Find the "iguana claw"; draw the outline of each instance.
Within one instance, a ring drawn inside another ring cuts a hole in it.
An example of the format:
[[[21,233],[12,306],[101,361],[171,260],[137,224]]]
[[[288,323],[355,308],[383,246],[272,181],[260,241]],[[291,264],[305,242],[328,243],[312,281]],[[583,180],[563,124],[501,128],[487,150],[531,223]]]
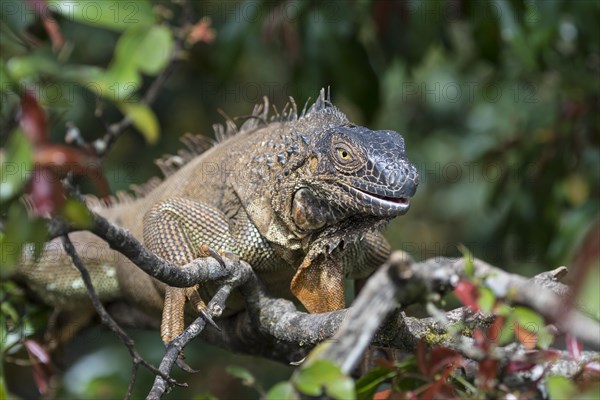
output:
[[[204,318],[206,322],[214,327],[220,331],[220,329],[214,321],[212,317],[211,312],[202,299],[199,294],[196,288],[187,288],[183,290],[185,290],[186,296],[191,302],[199,314]]]
[[[200,372],[200,370],[196,370],[192,368],[180,358],[179,357],[176,361],[176,365],[182,370],[189,373],[196,373]]]
[[[206,257],[211,257],[215,259],[224,269],[227,269],[226,266],[225,262],[221,254],[209,246],[204,244],[203,243],[200,247],[200,252],[201,256]]]
[[[199,312],[201,315],[205,320],[208,323],[219,331],[221,331],[221,328],[216,324],[212,318],[212,316],[206,311],[208,310],[200,309]]]

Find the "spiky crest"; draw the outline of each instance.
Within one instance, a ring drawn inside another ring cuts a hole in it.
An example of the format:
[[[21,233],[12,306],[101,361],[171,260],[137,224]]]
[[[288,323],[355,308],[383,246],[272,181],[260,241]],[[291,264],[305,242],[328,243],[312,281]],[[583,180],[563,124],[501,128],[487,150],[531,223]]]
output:
[[[160,185],[163,179],[172,175],[193,159],[206,151],[215,145],[224,141],[235,135],[248,134],[259,128],[274,122],[288,122],[300,120],[320,113],[331,114],[342,114],[330,101],[330,93],[329,89],[321,89],[318,97],[309,108],[310,98],[306,102],[300,115],[295,101],[290,95],[289,100],[280,114],[274,106],[270,106],[269,100],[265,96],[262,104],[257,104],[250,115],[231,118],[221,111],[220,112],[225,118],[224,124],[214,124],[213,128],[216,140],[212,140],[202,135],[196,135],[189,133],[184,134],[179,140],[187,147],[178,151],[175,155],[167,154],[156,160],[155,164],[160,168],[164,178],[154,177],[141,185],[130,185],[134,195],[119,190],[114,196],[109,197],[108,203],[92,195],[86,195],[85,200],[89,207],[94,209],[129,203],[146,195]],[[246,119],[238,129],[235,120]]]

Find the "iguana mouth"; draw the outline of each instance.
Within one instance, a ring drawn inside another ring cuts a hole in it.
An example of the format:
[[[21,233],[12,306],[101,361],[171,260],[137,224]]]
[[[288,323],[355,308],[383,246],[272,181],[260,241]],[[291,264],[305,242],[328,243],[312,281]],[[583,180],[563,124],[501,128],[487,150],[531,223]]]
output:
[[[397,197],[399,198],[383,196],[371,195],[378,198],[384,201],[392,202],[398,204],[409,206],[410,204],[409,199],[405,197]]]
[[[368,205],[373,209],[379,211],[377,214],[384,214],[388,215],[393,214],[403,214],[407,212],[410,206],[410,200],[406,197],[398,197],[386,196],[365,191],[349,185],[343,185],[341,186],[364,205]]]

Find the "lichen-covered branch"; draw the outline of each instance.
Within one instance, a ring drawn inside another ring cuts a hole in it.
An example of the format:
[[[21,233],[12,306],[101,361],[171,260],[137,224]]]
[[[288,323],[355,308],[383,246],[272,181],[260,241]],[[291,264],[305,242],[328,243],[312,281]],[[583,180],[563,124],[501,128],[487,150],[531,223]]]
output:
[[[90,230],[153,277],[172,286],[190,286],[198,282],[231,280],[231,272],[236,271],[236,282],[247,303],[246,310],[232,317],[219,320],[220,331],[199,326],[198,319],[168,351],[159,370],[166,375],[176,361],[176,356],[192,338],[198,335],[208,342],[236,352],[258,355],[288,363],[302,360],[312,348],[326,339],[335,338],[323,355],[339,363],[346,372],[352,370],[369,344],[395,348],[409,352],[414,352],[420,340],[454,349],[473,359],[481,357],[477,352],[471,338],[458,333],[448,334],[449,326],[460,323],[473,327],[487,327],[494,320],[491,316],[461,308],[433,317],[420,319],[404,316],[399,306],[423,301],[433,293],[443,293],[451,289],[462,279],[467,277],[465,259],[437,258],[415,263],[404,252],[396,252],[367,283],[351,308],[323,314],[310,314],[299,311],[291,301],[271,297],[247,263],[227,261],[225,270],[217,261],[210,258],[196,260],[184,268],[180,268],[152,254],[127,231],[112,224],[100,216],[93,214],[93,225]],[[600,348],[599,324],[573,309],[567,321],[555,313],[560,303],[569,293],[568,287],[557,281],[565,272],[564,268],[541,274],[531,279],[508,273],[475,258],[473,262],[473,279],[478,279],[491,289],[497,297],[509,303],[526,305],[537,311],[562,330],[578,338],[596,349]],[[521,346],[516,348],[496,348],[494,356],[505,361],[527,356],[527,351]],[[151,396],[160,397],[168,385],[164,378],[158,377]],[[60,235],[70,230],[65,224],[55,221],[51,226],[52,235]]]

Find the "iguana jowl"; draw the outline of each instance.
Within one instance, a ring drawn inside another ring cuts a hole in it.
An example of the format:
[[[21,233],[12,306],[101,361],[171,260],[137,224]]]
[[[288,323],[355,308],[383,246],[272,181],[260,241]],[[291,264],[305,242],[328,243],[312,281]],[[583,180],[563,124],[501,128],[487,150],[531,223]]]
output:
[[[268,103],[256,107],[252,116],[238,129],[230,122],[227,129],[216,129],[227,138],[204,152],[202,139],[187,137],[188,146],[198,155],[185,152],[158,162],[168,177],[160,183],[154,182],[144,195],[134,199],[125,198],[116,206],[104,207],[91,200],[89,206],[113,222],[126,228],[156,254],[182,266],[199,257],[207,256],[204,245],[225,253],[233,253],[250,264],[272,294],[281,297],[298,299],[310,312],[326,312],[344,307],[344,278],[365,278],[387,258],[390,250],[387,242],[379,232],[380,228],[391,219],[406,212],[419,181],[416,170],[406,157],[403,138],[394,131],[374,131],[350,123],[344,114],[332,105],[323,90],[316,102],[299,116],[294,103],[281,114],[269,119]],[[83,232],[70,234],[90,270],[95,285],[104,300],[123,298],[149,313],[163,312],[162,333],[164,342],[171,341],[183,328],[183,306],[187,296],[197,302],[196,289],[167,288],[143,272],[91,234]],[[69,260],[65,254],[49,245],[39,262],[26,261],[18,274],[44,300],[63,309],[88,308],[86,289],[77,284],[76,271],[66,270]],[[235,295],[227,304],[229,314],[240,310],[244,305]],[[199,287],[200,297],[207,299],[215,289],[210,283]]]

